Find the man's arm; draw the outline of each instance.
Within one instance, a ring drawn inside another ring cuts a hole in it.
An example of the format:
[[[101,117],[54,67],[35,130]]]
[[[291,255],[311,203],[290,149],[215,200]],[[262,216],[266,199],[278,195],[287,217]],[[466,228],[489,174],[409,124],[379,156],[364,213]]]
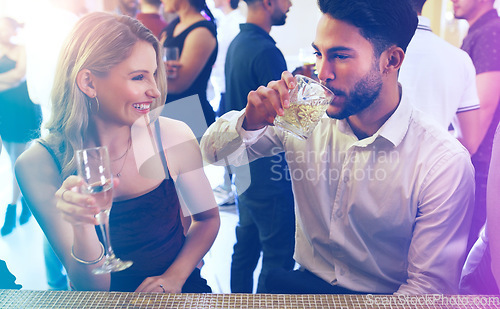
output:
[[[401,285],[397,293],[408,294],[438,293],[443,294],[457,294],[458,286],[462,267],[465,260],[467,239],[471,222],[472,205],[474,196],[474,170],[468,154],[463,152],[446,155],[431,166],[422,188],[418,188],[418,198],[419,204],[408,255],[408,278],[406,283]]]
[[[479,99],[480,101],[480,140],[482,141],[491,124],[494,115],[500,99],[500,71],[489,71],[491,72],[486,72],[476,75],[476,81]]]
[[[469,152],[471,156],[476,152],[482,140],[480,126],[480,117],[481,113],[480,109],[475,109],[457,113],[457,117],[460,128],[461,136],[458,137],[458,139],[462,144]]]
[[[276,155],[276,147],[283,149],[283,144],[274,127],[269,127],[273,122],[276,115],[284,115],[284,108],[289,108],[289,89],[293,89],[296,85],[295,79],[290,72],[284,71],[281,80],[270,82],[267,87],[261,86],[255,91],[251,91],[248,96],[248,102],[246,108],[240,112],[228,112],[211,125],[201,140],[201,149],[205,161],[220,165],[229,164],[240,166],[260,157]]]
[[[277,147],[281,148],[283,147],[280,140],[272,127],[268,128],[264,126],[258,130],[246,130],[241,126],[245,120],[245,110],[239,112],[235,111],[228,112],[211,125],[202,138],[200,146],[204,160],[211,164],[220,165],[227,165],[242,166],[260,157],[271,156],[277,153],[272,151]]]

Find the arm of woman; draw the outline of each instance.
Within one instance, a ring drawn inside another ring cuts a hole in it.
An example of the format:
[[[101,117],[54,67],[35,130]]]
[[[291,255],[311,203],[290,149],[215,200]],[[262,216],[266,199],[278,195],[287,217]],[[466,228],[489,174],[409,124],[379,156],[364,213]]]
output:
[[[99,212],[98,208],[89,206],[96,202],[94,198],[77,192],[77,188],[82,182],[81,178],[76,176],[70,176],[64,182],[53,159],[46,149],[38,143],[34,143],[31,147],[22,154],[16,162],[15,171],[21,191],[36,219],[46,236],[54,251],[66,269],[72,286],[78,290],[109,290],[110,282],[110,275],[94,276],[91,270],[103,263],[103,259],[94,265],[86,265],[76,261],[71,254],[73,246],[74,255],[80,259],[88,261],[96,260],[103,253],[94,226],[97,222],[93,215]]]
[[[200,73],[209,59],[216,46],[216,39],[208,29],[200,26],[189,33],[186,38],[179,61],[179,66],[177,70],[177,77],[172,79],[168,79],[168,92],[175,94],[181,93],[189,88]]]
[[[498,288],[500,285],[500,125],[497,129],[494,139],[490,166],[489,171],[487,187],[487,233],[490,245],[491,261],[491,268]]]
[[[4,73],[0,73],[0,91],[7,90],[16,86],[23,80],[26,74],[26,55],[24,47],[20,46],[16,46],[16,51],[13,53],[17,59],[13,59],[16,61],[16,67]]]
[[[148,278],[138,287],[137,292],[157,291],[162,284],[166,292],[179,293],[186,280],[211,247],[217,235],[220,224],[219,211],[209,182],[204,172],[201,154],[196,138],[187,125],[180,122],[168,119],[162,119],[162,131],[168,144],[164,142],[169,168],[176,185],[177,190],[188,208],[182,211],[184,216],[191,215],[191,224],[187,230],[185,242],[181,250],[172,264],[161,276]]]

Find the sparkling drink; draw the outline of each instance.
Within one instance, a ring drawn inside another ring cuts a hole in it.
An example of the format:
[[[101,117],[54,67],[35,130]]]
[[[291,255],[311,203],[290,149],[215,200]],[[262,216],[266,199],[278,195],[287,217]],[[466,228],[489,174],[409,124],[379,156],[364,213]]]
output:
[[[299,104],[299,103],[291,101],[289,108],[284,110],[284,116],[277,116],[275,120],[275,126],[277,122],[282,128],[294,133],[300,138],[305,139],[311,134],[317,124],[325,113],[328,106],[329,105],[321,104],[321,99],[311,99]]]
[[[84,193],[92,194],[96,200],[96,205],[102,210],[96,217],[99,221],[108,219],[110,210],[112,205],[113,192],[112,179],[106,179],[102,185],[100,182],[93,183],[89,185],[84,185],[82,190],[86,192]]]
[[[78,173],[83,178],[84,183],[81,187],[82,193],[91,194],[96,200],[96,205],[102,210],[96,215],[104,244],[106,258],[101,266],[93,269],[92,272],[95,274],[102,274],[111,272],[124,270],[132,265],[133,261],[123,261],[115,256],[110,240],[109,229],[109,215],[113,201],[113,180],[110,165],[110,161],[107,147],[98,147],[79,150],[75,151]]]
[[[300,139],[305,140],[311,135],[315,127],[319,122],[335,95],[330,90],[314,80],[302,75],[296,74],[297,86],[290,91],[290,107],[284,110],[284,116],[275,116],[274,125]]]

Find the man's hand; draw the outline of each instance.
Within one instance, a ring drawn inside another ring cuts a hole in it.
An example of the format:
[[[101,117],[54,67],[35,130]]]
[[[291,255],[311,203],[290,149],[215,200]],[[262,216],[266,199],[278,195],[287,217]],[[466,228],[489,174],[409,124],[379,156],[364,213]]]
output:
[[[272,81],[266,86],[261,86],[255,91],[251,91],[248,96],[248,100],[245,113],[245,119],[243,123],[243,128],[250,131],[260,129],[268,125],[272,125],[277,114],[278,115],[283,116],[285,108],[289,108],[289,90],[294,89],[297,83],[293,75],[287,71],[283,71],[281,80],[277,81]]]

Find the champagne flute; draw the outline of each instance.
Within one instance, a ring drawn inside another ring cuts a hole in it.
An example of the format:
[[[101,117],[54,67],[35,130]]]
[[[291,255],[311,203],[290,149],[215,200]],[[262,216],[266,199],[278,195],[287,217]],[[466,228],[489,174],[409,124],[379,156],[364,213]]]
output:
[[[93,195],[96,200],[96,205],[102,210],[95,216],[98,220],[101,233],[104,244],[105,252],[105,261],[100,267],[93,269],[93,274],[103,274],[111,272],[120,271],[129,267],[134,263],[131,261],[123,261],[116,257],[111,246],[109,231],[109,215],[113,201],[113,179],[110,167],[110,161],[108,151],[106,146],[91,148],[76,151],[76,156],[78,175],[84,179],[84,183],[81,188],[82,192]]]

